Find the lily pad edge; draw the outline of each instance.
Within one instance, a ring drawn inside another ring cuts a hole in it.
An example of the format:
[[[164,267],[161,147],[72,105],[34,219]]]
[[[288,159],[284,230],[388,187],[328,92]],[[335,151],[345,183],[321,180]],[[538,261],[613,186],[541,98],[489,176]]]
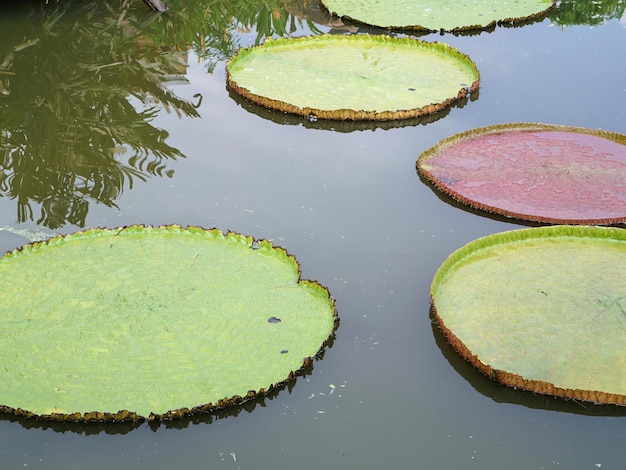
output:
[[[480,75],[476,65],[468,55],[449,45],[439,42],[428,42],[409,37],[401,38],[363,34],[358,35],[334,36],[326,34],[318,36],[307,36],[292,38],[268,38],[261,44],[239,49],[236,54],[229,59],[226,65],[226,77],[227,87],[246,99],[269,109],[289,114],[299,115],[314,121],[321,119],[333,121],[380,121],[401,120],[422,117],[437,113],[470,96],[474,95],[478,91],[480,83]],[[283,101],[255,94],[244,87],[239,85],[231,78],[230,65],[239,58],[244,57],[259,48],[279,46],[289,42],[318,41],[326,40],[324,38],[341,41],[369,40],[380,43],[391,42],[422,45],[427,44],[432,47],[444,50],[467,62],[477,78],[470,86],[460,88],[456,97],[449,98],[439,103],[433,103],[417,108],[405,110],[384,111],[343,109],[327,110],[308,107],[303,108]]]
[[[421,165],[431,156],[447,146],[469,138],[512,130],[529,131],[558,131],[585,134],[613,141],[626,146],[626,135],[609,131],[573,126],[532,122],[513,122],[515,123],[496,124],[483,127],[470,129],[444,138],[420,154],[416,162],[416,169],[421,179],[438,192],[453,199],[465,208],[469,207],[488,214],[494,214],[509,220],[529,221],[535,223],[566,225],[580,224],[585,225],[602,225],[621,224],[626,222],[626,217],[578,220],[564,220],[547,217],[505,211],[500,208],[472,201],[453,191],[447,186],[443,184]]]
[[[436,33],[450,33],[454,35],[470,35],[479,34],[484,31],[489,32],[494,31],[496,27],[520,27],[544,20],[557,6],[558,2],[553,0],[552,4],[546,9],[526,16],[505,18],[494,20],[484,26],[479,24],[457,27],[450,29],[441,28],[437,29],[433,29],[418,25],[399,26],[395,25],[384,26],[371,24],[351,17],[348,15],[339,15],[335,12],[328,9],[322,1],[323,6],[329,13],[329,14],[347,24],[352,24],[358,26],[362,26],[380,28],[389,31],[394,31],[406,33],[419,33],[423,34]]]
[[[300,266],[296,258],[285,249],[274,245],[266,239],[257,239],[231,231],[224,231],[216,227],[208,229],[197,226],[183,226],[176,224],[156,226],[138,224],[114,228],[96,227],[66,235],[58,235],[47,240],[28,243],[19,248],[6,252],[2,257],[15,255],[24,250],[37,250],[59,242],[65,242],[68,238],[88,236],[100,231],[119,232],[137,230],[164,230],[171,233],[187,232],[207,232],[235,243],[244,243],[249,249],[278,250],[296,265],[298,270],[298,285],[306,285],[327,298],[333,312],[333,326],[331,332],[314,356],[306,357],[299,369],[290,371],[285,379],[258,390],[249,390],[244,396],[236,395],[220,399],[215,403],[210,402],[190,408],[185,407],[168,411],[164,413],[150,413],[147,417],[123,408],[116,413],[95,411],[87,412],[37,414],[20,407],[16,408],[0,404],[0,413],[31,419],[67,423],[94,423],[153,422],[168,421],[198,414],[205,414],[236,406],[257,398],[268,395],[284,387],[313,366],[313,362],[323,356],[325,350],[333,344],[340,321],[335,305],[335,300],[331,295],[328,288],[313,280],[302,279]]]
[[[468,255],[486,247],[493,247],[499,244],[503,245],[514,241],[544,238],[550,238],[555,236],[580,238],[609,239],[626,241],[626,229],[614,227],[569,225],[556,225],[551,226],[516,229],[485,236],[474,240],[452,253],[441,265],[434,276],[430,289],[431,313],[435,322],[444,335],[450,345],[467,361],[487,377],[509,387],[570,400],[575,400],[593,403],[597,405],[611,405],[626,406],[626,395],[617,394],[593,390],[562,388],[551,383],[539,380],[528,379],[518,374],[495,368],[484,362],[475,354],[447,327],[437,311],[435,300],[435,292],[438,286],[445,278],[448,272]]]

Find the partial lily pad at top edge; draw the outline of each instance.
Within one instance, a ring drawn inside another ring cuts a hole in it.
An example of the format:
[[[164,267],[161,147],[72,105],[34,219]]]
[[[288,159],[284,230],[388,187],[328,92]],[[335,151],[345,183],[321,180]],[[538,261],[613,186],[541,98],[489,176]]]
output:
[[[361,0],[321,0],[329,11],[345,20],[352,20],[362,23],[389,29],[462,32],[493,28],[497,25],[509,25],[531,21],[545,17],[555,5],[554,0],[508,0],[496,2],[484,0],[461,2],[454,0],[438,0],[417,2],[406,0],[388,0],[384,2]]]
[[[626,405],[626,283],[626,230],[606,227],[570,226],[552,226],[517,230],[487,236],[471,242],[450,255],[437,272],[430,288],[435,318],[448,340],[459,353],[487,376],[506,385],[545,394],[598,403]]]
[[[321,35],[309,37],[269,39],[262,45],[240,50],[227,64],[227,84],[230,89],[249,100],[271,109],[315,119],[380,121],[412,118],[439,112],[478,89],[479,74],[475,64],[468,56],[445,44],[421,41],[409,38],[394,38],[386,36],[352,35]]]
[[[470,130],[444,139],[420,155],[417,161],[418,172],[439,190],[466,205],[480,210],[528,221],[573,224],[610,224],[626,222],[626,135],[584,128],[533,123],[513,123]]]
[[[268,242],[230,232],[174,225],[161,227],[134,226],[115,229],[95,229],[31,244],[0,257],[0,277],[3,287],[0,293],[0,411],[61,421],[108,421],[167,419],[239,404],[290,380],[324,348],[338,324],[334,303],[325,287],[313,281],[302,280],[296,258]]]

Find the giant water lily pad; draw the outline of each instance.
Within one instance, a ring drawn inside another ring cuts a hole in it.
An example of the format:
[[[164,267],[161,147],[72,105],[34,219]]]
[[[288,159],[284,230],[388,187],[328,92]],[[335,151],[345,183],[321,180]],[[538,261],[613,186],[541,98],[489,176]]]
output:
[[[450,46],[440,43],[433,43],[407,38],[400,39],[383,36],[341,36],[324,35],[312,37],[267,40],[263,45],[240,50],[227,64],[227,83],[232,90],[250,100],[265,107],[314,119],[355,120],[379,121],[411,118],[435,113],[444,109],[479,88],[479,74],[474,63],[465,55]]]
[[[418,171],[439,190],[466,205],[489,212],[525,220],[554,223],[583,224],[612,224],[626,221],[626,135],[583,128],[527,123],[516,123],[475,129],[446,138],[420,155],[417,162]]]
[[[408,0],[387,0],[383,2],[367,0],[321,0],[329,11],[345,19],[351,19],[363,23],[391,29],[410,29],[432,31],[460,31],[493,28],[496,24],[503,25],[514,24],[544,17],[554,5],[553,0],[505,0],[496,2],[484,0],[477,0],[461,2],[454,0],[434,0],[417,2]]]
[[[439,326],[455,349],[486,375],[507,385],[540,393],[593,402],[626,405],[626,250],[626,230],[616,228],[577,226],[551,226],[510,231],[475,240],[453,253],[436,272],[431,288],[432,303]]]
[[[120,229],[95,229],[28,245],[0,258],[0,277],[3,287],[0,293],[0,409],[5,412],[70,421],[115,420],[167,418],[234,405],[292,379],[324,346],[336,327],[335,306],[326,289],[315,282],[301,280],[298,265],[291,255],[267,241],[257,241],[242,235],[192,227],[184,229],[176,225],[156,228],[137,226]]]

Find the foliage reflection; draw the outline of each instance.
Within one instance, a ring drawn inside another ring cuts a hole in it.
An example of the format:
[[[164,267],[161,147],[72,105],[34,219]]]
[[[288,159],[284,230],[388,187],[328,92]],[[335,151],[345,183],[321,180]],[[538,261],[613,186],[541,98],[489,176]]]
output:
[[[622,17],[626,8],[626,0],[604,0],[600,1],[594,0],[561,0],[557,9],[550,15],[550,19],[554,22],[562,26],[583,25],[590,25],[592,26],[601,24],[608,20]]]
[[[234,38],[239,33],[255,30],[257,43],[269,36],[286,36],[305,26],[314,33],[320,33],[312,19],[331,27],[343,27],[342,23],[331,18],[318,1],[294,0],[199,0],[195,1],[169,0],[167,14],[154,13],[137,0],[80,1],[33,0],[0,6],[0,150],[0,196],[17,200],[17,222],[33,220],[37,204],[41,212],[36,222],[55,230],[68,223],[84,227],[89,205],[94,202],[114,208],[125,187],[132,188],[134,181],[162,175],[173,176],[173,170],[167,170],[168,161],[183,157],[181,151],[167,144],[168,133],[150,124],[160,110],[173,111],[180,117],[200,117],[196,108],[202,98],[199,94],[195,104],[179,98],[170,91],[168,84],[185,81],[188,51],[192,50],[211,74],[217,64],[234,54],[238,46]]]
[[[184,70],[186,50],[165,47],[142,35],[139,26],[140,18],[127,1],[115,6],[101,1],[86,4],[69,1],[53,5],[31,7],[25,16],[12,15],[12,20],[2,25],[4,39],[0,48],[0,124],[0,194],[17,200],[17,220],[23,222],[33,218],[33,202],[41,205],[41,214],[37,222],[56,230],[67,222],[80,226],[84,225],[90,200],[112,207],[126,184],[131,188],[134,179],[144,180],[150,175],[166,175],[166,160],[183,156],[181,152],[165,143],[167,133],[149,124],[161,106],[187,116],[199,116],[192,104],[176,97],[164,86],[164,82]]]

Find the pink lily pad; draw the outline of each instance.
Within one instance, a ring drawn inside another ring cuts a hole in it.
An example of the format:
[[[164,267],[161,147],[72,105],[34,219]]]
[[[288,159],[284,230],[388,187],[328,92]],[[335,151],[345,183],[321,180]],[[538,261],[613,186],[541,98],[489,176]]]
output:
[[[626,135],[583,128],[531,123],[515,123],[475,129],[446,138],[420,155],[417,162],[418,171],[440,191],[470,207],[509,217],[538,222],[577,224],[610,224],[626,222]]]

